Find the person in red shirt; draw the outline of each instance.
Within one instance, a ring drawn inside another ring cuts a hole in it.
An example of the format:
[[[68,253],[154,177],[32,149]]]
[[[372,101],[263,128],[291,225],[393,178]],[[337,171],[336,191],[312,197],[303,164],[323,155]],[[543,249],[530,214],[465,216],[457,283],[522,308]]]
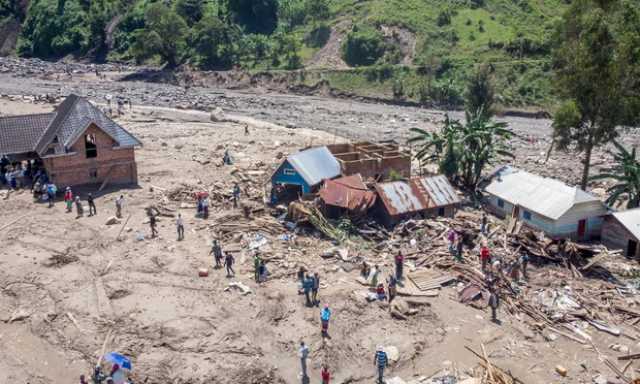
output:
[[[489,248],[485,245],[484,244],[481,248],[480,253],[480,257],[482,265],[482,270],[485,271],[488,263],[489,263],[491,258],[490,255]]]
[[[403,270],[404,256],[403,256],[401,251],[399,251],[395,258],[396,276],[396,280],[398,281],[402,280]]]
[[[329,384],[330,382],[330,374],[327,365],[323,365],[321,372],[322,384]]]
[[[65,205],[66,203],[67,212],[71,212],[72,210],[73,202],[74,200],[72,191],[70,187],[67,187],[65,191],[64,197]]]

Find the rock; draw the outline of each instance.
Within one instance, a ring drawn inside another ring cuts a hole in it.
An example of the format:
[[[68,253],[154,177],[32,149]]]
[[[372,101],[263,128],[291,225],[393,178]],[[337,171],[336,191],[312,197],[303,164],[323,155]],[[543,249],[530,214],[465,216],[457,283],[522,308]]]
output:
[[[105,223],[105,225],[112,225],[119,224],[120,222],[120,220],[114,216],[110,217],[109,217]]]
[[[210,116],[210,120],[214,122],[224,122],[226,119],[224,111],[220,107],[216,107],[211,113]]]
[[[384,351],[387,355],[388,360],[393,363],[398,362],[399,358],[399,351],[397,347],[393,346],[385,346],[383,349]]]
[[[566,377],[568,372],[566,368],[560,365],[557,365],[555,368],[555,370],[560,376],[565,377]]]

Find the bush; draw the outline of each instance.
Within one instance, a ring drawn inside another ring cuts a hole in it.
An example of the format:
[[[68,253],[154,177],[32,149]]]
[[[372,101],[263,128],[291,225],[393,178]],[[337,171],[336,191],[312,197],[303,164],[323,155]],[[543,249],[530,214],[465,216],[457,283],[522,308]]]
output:
[[[324,46],[330,38],[331,32],[331,28],[325,23],[321,23],[313,28],[305,37],[305,42],[308,46],[316,48],[320,48]]]
[[[442,11],[438,14],[437,19],[437,25],[441,27],[444,26],[451,24],[451,15],[450,13],[447,9],[446,11]]]
[[[273,33],[277,26],[278,18],[278,0],[232,0],[227,2],[229,10],[234,21],[244,27],[246,31],[253,33],[269,34]]]
[[[381,33],[375,29],[370,27],[365,27],[359,28],[355,27],[348,34],[342,46],[342,55],[345,62],[351,66],[365,66],[375,64],[384,54],[386,45],[383,37]]]

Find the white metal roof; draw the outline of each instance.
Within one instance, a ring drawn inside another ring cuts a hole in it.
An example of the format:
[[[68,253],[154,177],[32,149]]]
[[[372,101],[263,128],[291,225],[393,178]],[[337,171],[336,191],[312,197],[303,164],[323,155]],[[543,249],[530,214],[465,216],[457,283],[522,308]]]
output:
[[[339,162],[331,153],[326,146],[322,146],[305,150],[292,155],[288,156],[287,160],[296,170],[310,186],[317,185],[325,179],[331,179],[341,175],[341,168]]]
[[[555,220],[559,218],[576,204],[600,200],[576,187],[571,187],[558,180],[543,177],[510,167],[506,167],[497,172],[492,182],[485,188],[486,192],[514,205],[518,205],[531,211]]]
[[[633,209],[619,212],[616,212],[612,214],[632,235],[638,239],[640,239],[640,208]]]

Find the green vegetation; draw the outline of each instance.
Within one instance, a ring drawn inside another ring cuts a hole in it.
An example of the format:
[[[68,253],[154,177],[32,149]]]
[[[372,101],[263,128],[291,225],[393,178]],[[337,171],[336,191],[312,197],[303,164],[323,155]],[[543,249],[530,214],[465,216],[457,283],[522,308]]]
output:
[[[337,90],[457,108],[462,106],[465,82],[482,66],[494,80],[496,105],[551,107],[556,102],[551,85],[551,50],[557,25],[571,1],[567,0],[97,0],[0,0],[0,20],[12,18],[21,22],[22,28],[17,51],[20,55],[56,59],[69,55],[98,60],[142,61],[173,66],[184,63],[206,69],[226,69],[237,66],[250,70],[281,70],[302,68],[330,39],[332,32],[338,34],[340,57],[354,69],[338,73],[328,68],[321,79]],[[640,0],[624,0],[628,7],[640,8]],[[310,75],[304,81],[308,83],[316,76]]]
[[[612,169],[605,171],[591,178],[594,180],[603,179],[613,179],[617,183],[607,190],[609,194],[606,203],[611,206],[626,201],[626,209],[636,208],[640,206],[640,163],[636,156],[636,147],[630,151],[618,142],[614,140],[612,141],[617,151],[609,153],[614,157],[615,164]]]

